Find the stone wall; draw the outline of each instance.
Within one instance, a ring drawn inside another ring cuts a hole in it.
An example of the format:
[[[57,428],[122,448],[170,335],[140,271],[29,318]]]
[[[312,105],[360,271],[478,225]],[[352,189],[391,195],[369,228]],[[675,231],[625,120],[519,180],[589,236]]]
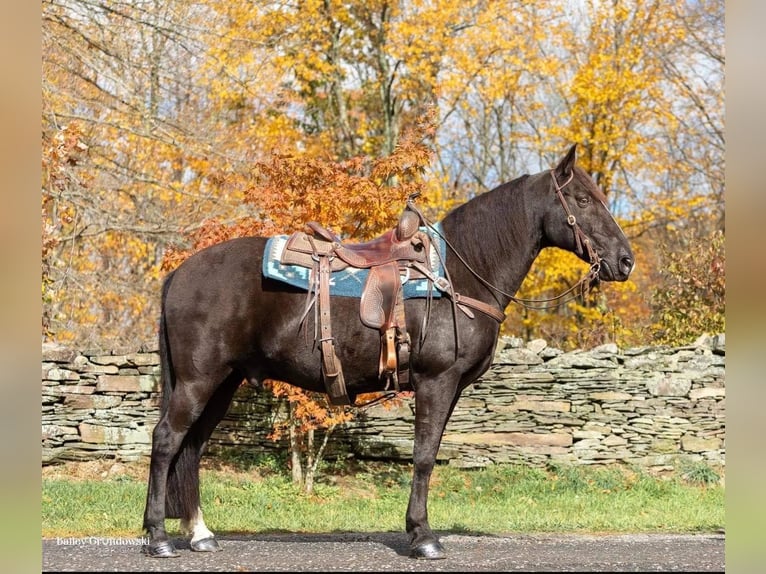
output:
[[[667,470],[686,460],[704,460],[715,465],[725,464],[725,336],[717,335],[682,348],[646,347],[621,350],[610,344],[587,351],[561,352],[539,340],[523,345],[519,339],[501,338],[492,368],[479,381],[464,392],[447,427],[438,459],[465,467],[504,462],[538,464],[553,462],[584,464],[627,463]],[[50,346],[43,347],[42,392],[42,450],[44,463],[105,457],[130,460],[149,454],[151,432],[158,415],[159,367],[156,349],[144,348],[137,351],[77,352]],[[379,405],[358,411],[355,419],[332,438],[330,454],[347,453],[359,457],[411,460],[415,401],[406,399],[393,409]],[[277,406],[269,393],[258,394],[244,385],[237,393],[231,408],[211,439],[210,452],[237,449],[264,451],[285,448],[266,438]]]
[[[42,459],[44,463],[60,460],[84,460],[105,457],[132,460],[148,454],[150,450],[151,432],[157,421],[160,401],[159,388],[159,356],[153,349],[140,349],[134,352],[75,351],[44,344],[42,355]]]

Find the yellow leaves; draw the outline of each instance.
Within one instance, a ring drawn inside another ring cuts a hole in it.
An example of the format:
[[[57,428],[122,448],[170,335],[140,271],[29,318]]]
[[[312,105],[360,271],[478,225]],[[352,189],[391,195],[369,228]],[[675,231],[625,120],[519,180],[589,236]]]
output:
[[[678,19],[672,15],[672,6],[654,2],[650,3],[589,3],[591,31],[584,42],[576,36],[572,39],[581,45],[570,47],[573,51],[584,55],[583,65],[578,67],[566,88],[567,96],[572,102],[568,115],[569,126],[557,133],[567,139],[585,144],[590,151],[583,167],[592,172],[607,176],[617,161],[629,172],[643,163],[650,142],[648,135],[654,130],[673,122],[672,102],[667,100],[667,90],[660,87],[665,77],[663,69],[663,53],[657,46],[669,51],[674,41],[673,23],[678,27]],[[612,182],[607,179],[604,186],[608,193]]]
[[[631,325],[647,323],[647,311],[641,299],[636,297],[637,286],[631,279],[623,283],[612,283],[592,290],[583,297],[568,297],[562,301],[534,304],[539,310],[527,309],[512,303],[507,311],[508,317],[502,328],[504,332],[528,338],[541,337],[564,349],[587,348],[607,342],[615,342],[621,345],[638,342],[631,330]],[[584,276],[588,266],[573,254],[559,249],[545,249],[537,259],[517,295],[525,300],[542,301],[559,296],[576,284]]]

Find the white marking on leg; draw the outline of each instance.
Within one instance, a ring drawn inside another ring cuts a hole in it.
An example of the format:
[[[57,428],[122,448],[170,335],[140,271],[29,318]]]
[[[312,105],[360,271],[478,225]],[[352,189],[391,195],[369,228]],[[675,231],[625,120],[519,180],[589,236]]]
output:
[[[208,538],[214,538],[214,534],[207,528],[204,522],[201,508],[198,507],[195,515],[190,520],[181,520],[180,527],[183,533],[191,536],[190,541],[192,543]]]

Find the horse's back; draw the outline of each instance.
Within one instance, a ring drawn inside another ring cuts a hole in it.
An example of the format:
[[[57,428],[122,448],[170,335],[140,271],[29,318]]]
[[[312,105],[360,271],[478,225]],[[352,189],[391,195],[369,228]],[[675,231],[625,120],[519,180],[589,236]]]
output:
[[[275,378],[314,390],[323,390],[320,377],[320,352],[311,339],[314,328],[313,313],[304,314],[307,298],[306,291],[262,276],[264,249],[269,238],[245,237],[220,243],[196,253],[179,266],[169,278],[162,312],[174,364],[190,373],[200,371],[215,375],[224,368],[235,367],[250,379]],[[362,325],[359,319],[359,300],[347,297],[334,297],[332,304],[333,328],[342,347],[341,356],[352,355],[364,357],[358,367],[349,359],[348,368],[350,379],[367,379],[376,374],[379,339],[377,332]]]
[[[208,308],[211,321],[217,316],[228,320],[244,298],[251,296],[260,283],[262,257],[266,239],[259,237],[244,237],[230,240],[211,246],[196,253],[183,262],[168,279],[163,310],[165,314],[192,313],[198,315]]]
[[[178,266],[173,273],[173,281],[175,282],[179,276],[186,276],[196,281],[201,277],[207,277],[214,273],[222,272],[229,276],[240,274],[248,276],[259,274],[264,250],[268,238],[262,237],[241,237],[214,244],[192,255]]]

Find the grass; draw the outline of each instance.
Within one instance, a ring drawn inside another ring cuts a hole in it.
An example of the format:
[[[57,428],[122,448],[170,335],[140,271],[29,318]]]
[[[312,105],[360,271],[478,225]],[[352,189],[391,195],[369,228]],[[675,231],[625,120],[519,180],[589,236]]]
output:
[[[429,504],[429,519],[434,530],[493,534],[547,532],[707,532],[724,529],[724,488],[718,472],[702,464],[663,478],[621,467],[603,468],[559,466],[545,469],[497,464],[483,469],[465,470],[447,466],[437,466],[432,477]],[[202,472],[202,505],[207,525],[216,533],[293,532],[360,532],[403,531],[411,479],[412,466],[364,462],[325,468],[312,496],[303,495],[273,460],[262,463],[208,461]],[[78,464],[44,468],[42,490],[42,536],[139,536],[146,493],[146,465]],[[169,531],[178,533],[178,520],[168,520]]]

